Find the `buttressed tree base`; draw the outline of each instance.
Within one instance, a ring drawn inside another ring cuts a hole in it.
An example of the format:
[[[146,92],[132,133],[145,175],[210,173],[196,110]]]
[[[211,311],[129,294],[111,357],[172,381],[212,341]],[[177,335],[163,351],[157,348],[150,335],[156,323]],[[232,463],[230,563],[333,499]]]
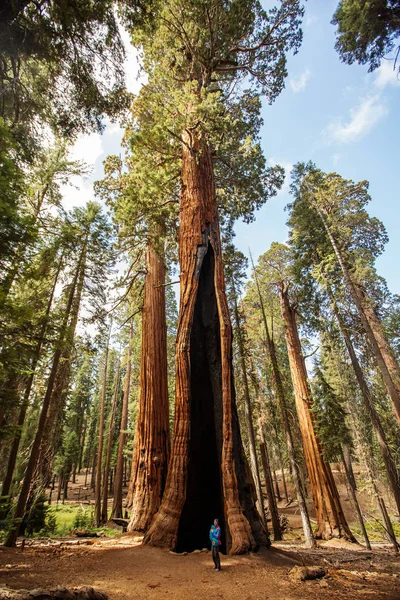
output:
[[[215,518],[219,519],[222,530],[222,550],[235,554],[257,549],[260,544],[269,545],[268,537],[255,506],[255,491],[243,451],[236,409],[233,381],[231,347],[232,333],[225,290],[211,151],[205,140],[199,136],[184,140],[182,173],[183,189],[180,204],[179,252],[181,272],[180,305],[176,347],[176,399],[174,437],[167,481],[162,503],[145,537],[144,542],[178,551],[190,551],[208,546],[209,528]]]

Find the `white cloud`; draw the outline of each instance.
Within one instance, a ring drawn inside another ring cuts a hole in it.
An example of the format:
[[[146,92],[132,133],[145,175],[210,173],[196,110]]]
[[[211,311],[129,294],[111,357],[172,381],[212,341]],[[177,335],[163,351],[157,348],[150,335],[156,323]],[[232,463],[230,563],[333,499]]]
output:
[[[374,86],[379,89],[382,89],[389,85],[397,87],[400,86],[400,79],[398,75],[398,68],[393,69],[394,63],[393,61],[383,60],[381,66],[376,72],[376,77],[374,81]]]
[[[97,133],[91,133],[91,134],[79,136],[74,144],[71,148],[69,154],[72,160],[82,161],[89,167],[87,175],[94,171],[96,161],[104,154],[103,141],[101,135]],[[83,206],[89,201],[95,199],[93,187],[93,183],[86,177],[78,176],[74,176],[69,179],[69,183],[61,186],[60,190],[63,198],[62,202],[63,206],[66,210],[70,210],[74,207],[79,206]]]
[[[126,82],[126,86],[129,92],[137,94],[142,86],[147,82],[147,74],[140,72],[139,51],[131,45],[130,36],[127,30],[120,26],[120,34],[124,44],[126,53],[126,57],[124,66]]]
[[[307,67],[301,74],[296,77],[291,77],[289,81],[290,85],[291,88],[294,93],[298,93],[304,90],[311,76],[311,72]]]
[[[111,122],[110,118],[107,115],[104,120],[105,126],[106,127],[105,132],[106,134],[114,136],[118,135],[122,138],[124,131],[118,122]]]
[[[90,165],[94,165],[96,161],[104,152],[103,143],[101,135],[97,133],[93,133],[79,136],[75,143],[70,150],[70,155],[73,160],[81,160]]]
[[[70,184],[61,186],[61,191],[63,199],[62,204],[65,210],[70,210],[75,207],[80,207],[85,205],[89,201],[95,200],[93,184],[82,177],[75,176],[70,179]]]
[[[388,114],[388,109],[381,99],[379,95],[370,95],[363,98],[357,107],[350,109],[349,118],[344,123],[342,118],[338,118],[331,122],[323,132],[328,142],[350,143],[356,141],[364,136],[380,121]]]
[[[336,167],[339,162],[341,158],[341,154],[339,153],[335,153],[332,158],[333,165]]]

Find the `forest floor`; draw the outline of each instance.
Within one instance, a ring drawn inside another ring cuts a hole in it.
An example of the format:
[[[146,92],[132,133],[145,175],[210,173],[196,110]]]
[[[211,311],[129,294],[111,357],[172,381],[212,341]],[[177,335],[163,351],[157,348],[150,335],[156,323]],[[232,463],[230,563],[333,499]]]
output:
[[[400,600],[400,557],[381,548],[372,553],[348,548],[347,544],[339,548],[328,546],[312,551],[293,544],[277,543],[269,550],[264,549],[257,553],[243,556],[221,556],[222,570],[218,572],[213,571],[210,551],[199,551],[189,554],[178,555],[165,550],[140,545],[141,539],[130,534],[121,534],[111,539],[90,540],[90,545],[66,545],[60,540],[52,540],[51,544],[14,549],[0,548],[0,588],[8,587],[14,589],[53,588],[58,585],[68,587],[87,585],[106,592],[110,600],[157,600],[166,599],[187,600],[223,599],[230,600],[333,600],[354,600],[359,599]],[[304,581],[293,581],[289,574],[294,565],[317,565],[325,568],[328,574],[320,580]]]
[[[70,484],[67,504],[61,505],[51,504],[59,519],[58,530],[69,538],[27,539],[25,548],[9,549],[0,546],[0,600],[2,596],[1,588],[24,589],[87,586],[106,592],[110,600],[162,600],[166,599],[187,600],[333,600],[400,600],[400,556],[383,544],[383,535],[371,520],[369,531],[373,545],[373,553],[366,551],[364,547],[335,540],[325,542],[316,550],[305,549],[302,545],[302,529],[297,503],[279,501],[279,512],[286,515],[290,529],[283,542],[274,543],[270,550],[262,549],[259,553],[242,556],[221,556],[222,572],[214,572],[210,551],[179,555],[164,550],[141,545],[141,537],[130,534],[120,534],[117,529],[115,537],[79,540],[72,534],[74,517],[80,506],[93,510],[93,497],[89,486],[84,484],[84,476],[80,473],[75,484]],[[328,573],[321,580],[294,581],[289,572],[296,566],[322,566]],[[346,516],[355,532],[354,512],[348,498],[341,472],[333,470],[341,496]],[[364,508],[370,513],[370,500],[366,494],[360,494]],[[281,489],[281,477],[277,479]]]

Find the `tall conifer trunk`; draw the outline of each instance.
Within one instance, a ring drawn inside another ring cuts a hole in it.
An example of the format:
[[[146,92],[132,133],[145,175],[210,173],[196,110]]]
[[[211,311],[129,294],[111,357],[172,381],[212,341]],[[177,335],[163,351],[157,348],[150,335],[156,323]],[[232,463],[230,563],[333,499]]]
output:
[[[295,489],[301,517],[306,546],[315,548],[316,544],[313,534],[304,491],[304,487],[301,476],[296,455],[292,431],[289,418],[287,402],[278,361],[275,344],[273,337],[273,331],[270,335],[263,299],[260,288],[257,272],[255,268],[252,256],[250,255],[259,300],[261,308],[266,339],[267,350],[272,369],[272,384],[278,403],[285,435],[287,447]]]
[[[104,358],[103,375],[100,404],[97,453],[95,473],[95,523],[98,528],[102,522],[101,519],[101,495],[102,473],[103,450],[104,432],[105,409],[107,382],[108,356],[109,352],[109,347],[112,325],[110,324]]]
[[[80,257],[77,268],[77,274],[78,280],[71,310],[71,316],[64,342],[55,380],[53,387],[45,426],[37,469],[36,478],[36,484],[47,487],[51,479],[53,460],[60,446],[62,431],[62,420],[69,389],[68,390],[71,372],[73,349],[76,328],[78,321],[84,283],[87,252],[87,247],[88,235],[87,235],[82,248]]]
[[[241,440],[235,404],[232,370],[231,339],[232,334],[225,288],[211,149],[195,128],[183,133],[182,191],[180,205],[179,249],[180,269],[180,304],[176,348],[176,395],[174,436],[165,491],[161,505],[145,538],[145,542],[156,545],[188,550],[208,546],[208,531],[213,520],[218,516],[222,527],[224,547],[232,553],[242,553],[256,548],[259,543],[267,543],[266,533],[255,507],[254,490],[249,480]]]
[[[295,309],[291,306],[286,286],[281,283],[280,288],[281,311],[284,323],[290,368],[294,391],[297,411],[313,499],[316,515],[317,525],[316,538],[328,539],[334,537],[345,537],[355,542],[343,513],[338,493],[329,464],[324,461],[320,444],[315,432],[314,421],[311,411],[312,398],[297,328]]]
[[[366,295],[361,285],[355,280],[331,231],[324,214],[316,202],[311,203],[320,217],[333,249],[338,262],[343,274],[345,284],[353,300],[358,312],[362,326],[369,342],[371,350],[388,392],[393,404],[397,418],[400,422],[400,366],[396,359],[393,351],[385,336],[382,324],[377,314]]]
[[[234,305],[233,309],[236,328],[236,332],[239,350],[239,359],[242,376],[243,387],[244,391],[245,409],[245,417],[246,421],[249,444],[250,463],[256,491],[258,504],[258,510],[264,524],[266,525],[260,475],[257,457],[255,435],[253,422],[251,400],[247,372],[244,342],[242,332],[235,286],[232,278],[231,284],[232,288]],[[276,534],[273,539],[277,540]],[[274,534],[276,533],[274,529]]]
[[[393,457],[380,419],[375,407],[371,394],[360,365],[349,334],[340,312],[332,295],[331,296],[333,310],[339,325],[340,330],[344,339],[350,358],[360,389],[364,405],[370,417],[383,457],[389,482],[397,508],[398,514],[400,514],[400,475]]]
[[[364,539],[367,549],[371,551],[371,547],[361,510],[358,500],[356,490],[356,484],[352,467],[351,460],[351,456],[349,452],[345,452],[342,446],[341,451],[342,462],[345,470],[347,483],[348,492],[352,499],[353,505],[356,511],[360,526]]]
[[[26,382],[22,404],[20,408],[17,425],[19,429],[12,441],[7,467],[6,475],[3,482],[1,496],[8,496],[11,486],[17,458],[19,446],[22,434],[22,428],[24,424],[27,410],[29,405],[29,401],[35,375],[36,368],[41,355],[42,348],[48,324],[48,320],[53,302],[54,295],[59,276],[61,269],[63,258],[63,252],[58,263],[57,271],[54,278],[52,287],[38,340],[30,366],[31,372]]]
[[[52,365],[42,406],[39,418],[36,435],[32,446],[22,486],[14,514],[14,524],[7,537],[5,545],[9,547],[14,547],[20,530],[22,519],[24,516],[32,480],[39,456],[42,441],[45,429],[46,420],[52,393],[58,369],[69,321],[79,275],[79,268],[77,268],[72,282],[70,288],[64,316],[56,349],[53,358]]]
[[[112,447],[114,429],[115,417],[117,403],[120,384],[120,363],[119,361],[115,375],[114,390],[111,411],[108,430],[107,449],[103,475],[102,506],[101,519],[102,523],[106,523],[108,519],[108,485],[110,470]]]
[[[260,451],[263,469],[269,509],[274,536],[274,541],[278,541],[282,540],[282,533],[280,523],[279,515],[275,498],[273,486],[273,482],[271,473],[269,456],[262,424],[259,429],[260,447]]]
[[[127,360],[125,380],[122,407],[121,421],[115,473],[113,502],[112,513],[112,518],[123,518],[122,503],[123,481],[123,475],[124,459],[123,452],[127,436],[126,432],[128,424],[128,410],[130,390],[131,366],[131,346],[133,335],[133,325],[131,322],[130,329],[130,333],[127,351]]]
[[[146,269],[142,326],[142,340],[139,399],[139,410],[130,486],[131,492],[126,505],[132,509],[128,530],[146,531],[160,505],[167,475],[170,446],[167,356],[165,291],[165,270],[164,257],[160,255],[153,245],[149,244],[146,257]]]

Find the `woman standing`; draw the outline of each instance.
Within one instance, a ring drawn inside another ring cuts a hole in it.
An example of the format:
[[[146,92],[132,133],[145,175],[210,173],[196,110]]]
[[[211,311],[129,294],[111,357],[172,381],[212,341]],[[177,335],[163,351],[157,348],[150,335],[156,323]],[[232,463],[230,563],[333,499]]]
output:
[[[209,535],[211,542],[212,557],[214,562],[214,567],[216,571],[220,571],[221,569],[219,551],[219,547],[221,544],[220,536],[221,538],[221,531],[218,519],[215,519],[213,524],[210,530]]]

